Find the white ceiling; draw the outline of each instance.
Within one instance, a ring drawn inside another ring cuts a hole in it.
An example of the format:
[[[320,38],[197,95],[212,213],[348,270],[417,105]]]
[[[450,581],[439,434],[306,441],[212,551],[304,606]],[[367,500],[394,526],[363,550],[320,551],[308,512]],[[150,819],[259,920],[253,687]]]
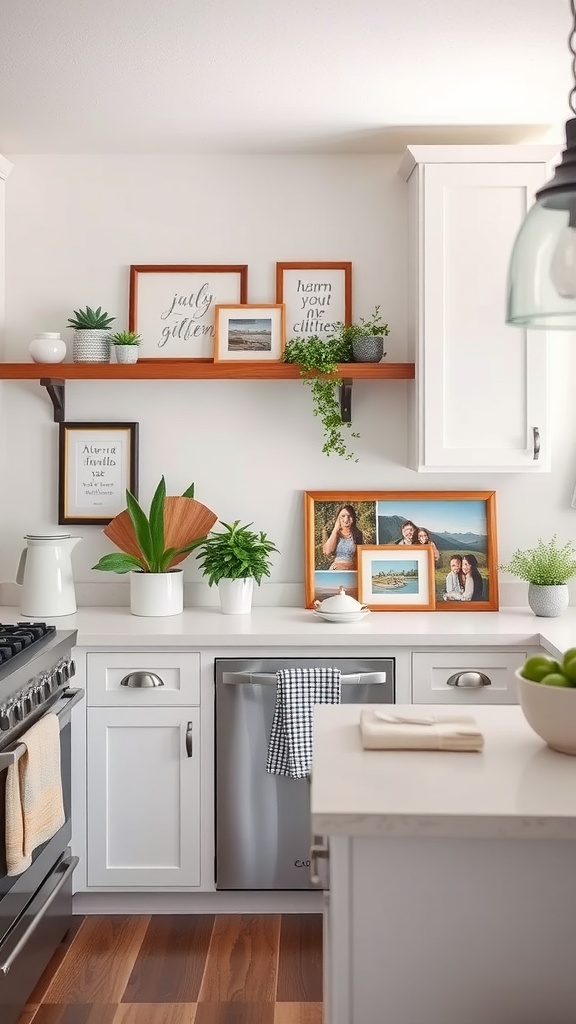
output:
[[[37,153],[354,152],[381,152],[401,148],[402,141],[454,141],[458,135],[454,126],[499,126],[468,133],[467,141],[523,141],[542,136],[541,126],[555,126],[548,138],[560,138],[558,126],[569,116],[568,93],[572,83],[567,38],[572,24],[568,0],[219,0],[0,0],[0,154]],[[431,132],[431,126],[445,126],[445,133]],[[408,133],[394,130],[408,125]]]

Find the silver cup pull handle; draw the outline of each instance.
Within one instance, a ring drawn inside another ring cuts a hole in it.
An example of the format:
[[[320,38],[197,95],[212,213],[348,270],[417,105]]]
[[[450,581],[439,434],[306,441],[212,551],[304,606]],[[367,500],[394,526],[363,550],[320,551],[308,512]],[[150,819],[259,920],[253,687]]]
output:
[[[121,681],[119,685],[134,688],[150,688],[164,686],[164,682],[156,673],[144,671],[135,671],[127,674]]]

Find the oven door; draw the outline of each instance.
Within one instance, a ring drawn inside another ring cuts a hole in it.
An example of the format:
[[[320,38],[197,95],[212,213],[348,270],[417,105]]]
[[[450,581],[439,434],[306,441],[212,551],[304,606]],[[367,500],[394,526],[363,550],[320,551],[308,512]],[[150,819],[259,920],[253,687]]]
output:
[[[60,725],[61,770],[65,819],[64,824],[54,836],[34,851],[30,867],[18,876],[7,876],[5,852],[5,787],[8,761],[18,759],[18,738],[7,749],[0,752],[0,1021],[5,1024],[17,1019],[17,1014],[69,926],[71,914],[71,875],[79,859],[70,855],[69,846],[71,835],[71,709],[84,697],[84,690],[66,690],[48,710],[58,715]],[[23,733],[31,725],[23,722]]]

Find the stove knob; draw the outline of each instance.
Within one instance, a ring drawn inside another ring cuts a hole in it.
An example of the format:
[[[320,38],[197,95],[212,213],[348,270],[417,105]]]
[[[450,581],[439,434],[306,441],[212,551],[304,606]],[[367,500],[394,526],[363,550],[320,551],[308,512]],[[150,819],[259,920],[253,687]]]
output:
[[[37,682],[32,689],[34,704],[35,708],[42,704],[44,699],[41,684]]]
[[[51,680],[49,676],[45,676],[42,681],[41,686],[43,700],[48,700],[51,695],[52,691],[52,684]]]
[[[31,689],[24,694],[23,698],[23,702],[24,712],[26,715],[31,713],[34,709],[36,705],[34,694],[33,690]]]
[[[13,705],[13,718],[14,722],[21,722],[24,717],[24,710],[22,701],[20,700],[15,701]]]
[[[76,667],[74,659],[70,658],[67,663],[68,673],[68,679],[72,678],[76,673]]]
[[[6,731],[11,728],[10,710],[8,706],[4,705],[0,708],[0,731]]]

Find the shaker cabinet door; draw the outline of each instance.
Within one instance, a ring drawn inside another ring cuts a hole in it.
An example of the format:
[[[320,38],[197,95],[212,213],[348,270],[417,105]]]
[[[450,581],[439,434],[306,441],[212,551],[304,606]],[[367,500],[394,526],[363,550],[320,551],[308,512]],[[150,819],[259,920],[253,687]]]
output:
[[[89,887],[192,887],[200,885],[200,715],[198,708],[93,708],[88,709],[87,844],[87,881]]]
[[[417,387],[414,467],[420,471],[539,471],[550,469],[546,398],[546,333],[509,326],[505,324],[507,267],[517,231],[538,189],[547,177],[547,162],[492,162],[419,163],[409,180],[412,227],[412,299]]]

